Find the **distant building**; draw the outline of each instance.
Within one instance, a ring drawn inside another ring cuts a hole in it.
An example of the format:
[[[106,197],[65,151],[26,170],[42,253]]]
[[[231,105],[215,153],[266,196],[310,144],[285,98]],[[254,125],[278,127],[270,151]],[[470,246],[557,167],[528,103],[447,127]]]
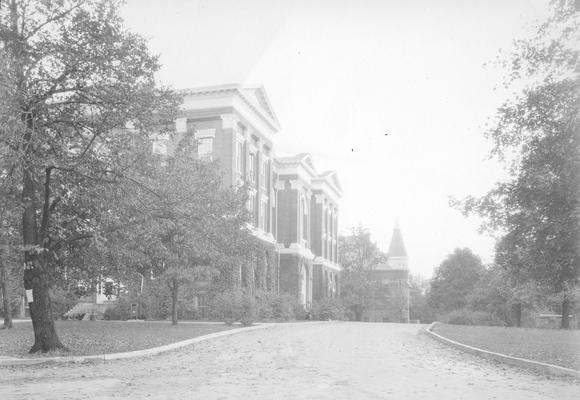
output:
[[[400,228],[397,221],[394,227],[391,240],[388,251],[386,263],[378,265],[373,271],[375,277],[379,279],[384,286],[382,299],[375,308],[370,311],[367,319],[373,321],[408,323],[410,318],[409,311],[409,291],[410,287],[409,278],[409,265],[407,253]]]

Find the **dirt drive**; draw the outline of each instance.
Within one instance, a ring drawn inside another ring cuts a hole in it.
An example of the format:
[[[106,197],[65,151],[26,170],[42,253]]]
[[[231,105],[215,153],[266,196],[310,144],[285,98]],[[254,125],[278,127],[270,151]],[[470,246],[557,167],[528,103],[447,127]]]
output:
[[[580,382],[557,378],[517,369],[466,355],[434,341],[424,334],[420,325],[347,323],[303,324],[283,325],[234,335],[153,357],[92,364],[68,364],[4,368],[0,370],[0,399],[182,399],[485,399],[577,399],[580,395]]]

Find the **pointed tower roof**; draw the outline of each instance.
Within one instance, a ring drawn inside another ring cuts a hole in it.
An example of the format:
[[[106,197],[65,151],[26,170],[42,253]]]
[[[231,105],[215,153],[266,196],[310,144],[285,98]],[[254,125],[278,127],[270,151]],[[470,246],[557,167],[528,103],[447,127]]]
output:
[[[396,221],[391,240],[388,252],[388,257],[407,257],[407,252],[403,240],[400,228],[399,227],[398,221]]]

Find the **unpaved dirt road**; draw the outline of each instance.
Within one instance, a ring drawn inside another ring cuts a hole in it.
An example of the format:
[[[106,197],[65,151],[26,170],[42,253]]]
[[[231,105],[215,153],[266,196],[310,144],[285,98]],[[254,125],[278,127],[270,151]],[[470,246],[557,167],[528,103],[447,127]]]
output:
[[[343,323],[303,324],[286,325],[234,335],[153,357],[93,364],[71,364],[0,368],[0,399],[151,399],[455,399],[580,399],[580,383],[569,379],[549,377],[480,359],[447,347],[427,337],[418,325]]]

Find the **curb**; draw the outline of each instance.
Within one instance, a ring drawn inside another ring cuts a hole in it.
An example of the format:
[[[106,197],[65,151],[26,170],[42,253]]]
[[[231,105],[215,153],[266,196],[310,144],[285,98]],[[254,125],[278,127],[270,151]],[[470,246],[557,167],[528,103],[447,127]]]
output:
[[[157,347],[140,350],[118,353],[82,356],[59,357],[41,358],[0,358],[0,366],[34,365],[46,363],[79,363],[89,361],[104,361],[134,358],[155,355],[208,340],[227,336],[239,333],[269,328],[275,325],[257,325],[255,326],[226,330],[197,337]]]
[[[7,366],[30,365],[34,365],[46,363],[80,363],[90,361],[105,361],[123,359],[127,359],[155,355],[205,341],[244,332],[258,330],[280,326],[286,326],[308,324],[325,324],[339,321],[313,321],[311,322],[266,323],[247,327],[231,329],[205,335],[161,346],[157,347],[120,353],[80,356],[40,358],[30,358],[0,357],[0,367]]]
[[[514,366],[532,369],[541,372],[559,376],[569,376],[580,380],[580,371],[555,365],[507,355],[489,351],[464,344],[447,338],[432,331],[435,325],[439,323],[437,321],[430,324],[425,330],[429,336],[438,341],[460,350],[485,358],[490,359]]]

